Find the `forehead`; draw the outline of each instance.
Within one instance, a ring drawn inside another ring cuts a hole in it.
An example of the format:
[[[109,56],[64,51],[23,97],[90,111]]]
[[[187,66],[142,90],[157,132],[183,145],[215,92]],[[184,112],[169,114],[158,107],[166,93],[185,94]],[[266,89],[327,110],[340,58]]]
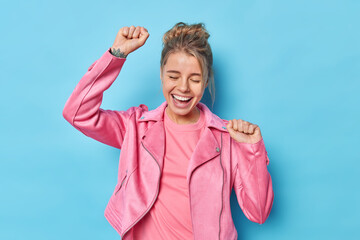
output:
[[[199,62],[197,58],[193,56],[183,52],[176,52],[170,54],[164,66],[164,71],[173,70],[181,72],[196,72],[201,74],[201,67]]]

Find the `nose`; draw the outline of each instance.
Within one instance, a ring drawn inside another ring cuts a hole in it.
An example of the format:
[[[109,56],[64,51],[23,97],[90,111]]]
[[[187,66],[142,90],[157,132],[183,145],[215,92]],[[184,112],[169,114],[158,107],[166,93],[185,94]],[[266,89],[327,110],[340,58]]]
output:
[[[189,90],[189,84],[187,79],[186,78],[182,78],[181,81],[179,81],[178,89],[183,92],[188,92]]]

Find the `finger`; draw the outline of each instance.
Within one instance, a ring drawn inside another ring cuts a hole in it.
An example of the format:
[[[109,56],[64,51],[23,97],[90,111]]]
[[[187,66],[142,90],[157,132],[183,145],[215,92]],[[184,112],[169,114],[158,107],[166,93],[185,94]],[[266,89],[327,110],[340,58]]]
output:
[[[254,132],[255,126],[254,124],[250,124],[248,129],[248,133],[251,134],[255,133]]]
[[[138,26],[137,26],[133,34],[133,38],[139,38],[140,31],[140,27]]]
[[[231,120],[230,119],[227,125],[227,129],[231,137],[234,138],[236,136],[236,132],[233,128],[233,121]]]
[[[148,32],[146,28],[142,27],[140,29],[140,36],[147,33]]]
[[[254,133],[255,134],[260,133],[260,127],[259,126],[255,124]]]
[[[249,128],[249,132],[250,134],[254,134],[255,132],[255,130],[257,126],[256,124],[250,124]]]
[[[246,133],[246,122],[240,119],[238,121],[237,119],[238,125],[238,131],[244,133]]]
[[[228,125],[231,129],[233,126],[232,120],[229,120]]]
[[[242,121],[241,124],[241,130],[243,133],[247,133],[248,131],[248,122],[244,121]]]
[[[129,30],[128,38],[133,38],[133,34],[135,30],[135,26],[132,25]]]
[[[125,37],[127,37],[129,33],[129,27],[123,27],[122,30],[121,34]]]
[[[145,28],[141,28],[140,31],[141,29],[141,33],[139,38],[142,45],[143,45],[149,36],[149,34]]]
[[[229,132],[232,127],[232,122],[230,119],[226,125],[227,130],[228,130]]]
[[[232,120],[232,126],[233,124],[232,128],[236,131],[237,131],[239,126],[238,125],[238,121],[235,119]]]

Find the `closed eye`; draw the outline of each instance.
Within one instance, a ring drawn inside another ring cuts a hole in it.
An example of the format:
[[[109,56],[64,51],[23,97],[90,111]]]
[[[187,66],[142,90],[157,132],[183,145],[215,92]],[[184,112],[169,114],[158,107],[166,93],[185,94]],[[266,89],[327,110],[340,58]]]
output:
[[[196,83],[200,83],[202,81],[200,80],[191,79],[193,80],[190,80]]]

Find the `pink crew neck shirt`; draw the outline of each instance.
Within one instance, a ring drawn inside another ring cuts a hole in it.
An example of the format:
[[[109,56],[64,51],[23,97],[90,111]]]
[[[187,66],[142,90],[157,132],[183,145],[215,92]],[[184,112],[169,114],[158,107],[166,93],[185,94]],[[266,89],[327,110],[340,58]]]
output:
[[[190,124],[177,124],[170,119],[165,111],[164,115],[165,137],[166,141],[165,150],[164,164],[160,181],[160,187],[157,199],[150,210],[133,228],[133,240],[153,239],[160,240],[166,240],[170,239],[175,240],[193,240],[193,233],[190,209],[189,191],[186,179],[186,175],[189,161],[202,132],[205,122],[203,113],[200,109],[200,117],[196,123]]]

